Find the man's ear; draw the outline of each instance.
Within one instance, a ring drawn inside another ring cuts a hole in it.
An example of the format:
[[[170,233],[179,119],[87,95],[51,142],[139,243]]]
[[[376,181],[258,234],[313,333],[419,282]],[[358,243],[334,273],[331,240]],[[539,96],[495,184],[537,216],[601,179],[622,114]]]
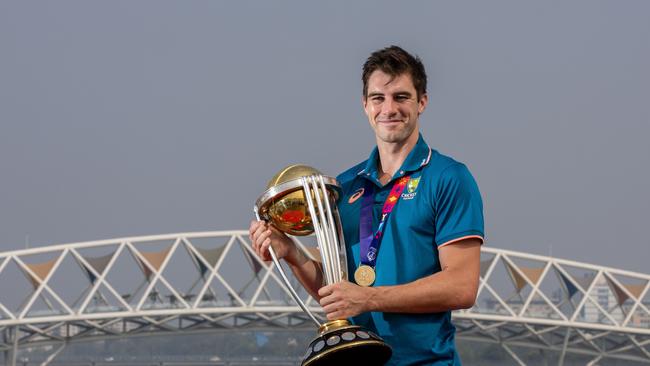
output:
[[[419,114],[423,113],[426,108],[426,107],[428,104],[428,95],[429,94],[425,93],[420,97],[420,99],[418,102],[418,114]]]

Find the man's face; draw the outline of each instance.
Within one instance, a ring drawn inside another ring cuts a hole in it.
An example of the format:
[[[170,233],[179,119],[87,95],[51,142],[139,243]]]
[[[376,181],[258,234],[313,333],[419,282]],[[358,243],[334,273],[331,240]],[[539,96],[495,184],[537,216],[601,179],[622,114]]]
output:
[[[413,133],[418,131],[418,117],[425,109],[428,99],[426,94],[420,96],[419,100],[410,75],[407,73],[401,74],[394,78],[380,70],[376,70],[370,75],[367,85],[367,96],[363,98],[364,110],[378,139],[388,143],[399,143],[408,139]]]

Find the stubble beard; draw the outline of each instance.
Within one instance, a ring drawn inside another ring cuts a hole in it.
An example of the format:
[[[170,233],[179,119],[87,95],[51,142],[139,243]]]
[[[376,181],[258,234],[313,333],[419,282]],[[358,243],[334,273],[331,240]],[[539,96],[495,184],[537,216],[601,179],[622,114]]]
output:
[[[382,129],[378,124],[375,128],[375,132],[378,139],[386,143],[394,144],[396,143],[398,144],[407,141],[410,136],[414,133],[415,129],[415,124],[411,124],[406,126],[402,126],[403,128],[396,129],[391,131],[391,130]]]

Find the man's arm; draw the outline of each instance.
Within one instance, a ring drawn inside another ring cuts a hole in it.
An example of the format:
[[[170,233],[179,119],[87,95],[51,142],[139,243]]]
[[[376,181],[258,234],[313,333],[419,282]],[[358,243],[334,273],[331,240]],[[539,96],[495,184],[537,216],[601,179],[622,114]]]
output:
[[[296,277],[311,296],[319,300],[318,291],[323,283],[321,263],[310,259],[297,247],[293,240],[273,226],[263,221],[252,221],[249,228],[249,236],[254,250],[261,259],[265,261],[270,261],[271,257],[268,251],[269,246],[273,247],[279,260],[284,258],[287,263]]]
[[[320,302],[330,320],[348,318],[364,312],[372,311],[402,313],[428,313],[473,307],[477,295],[480,267],[480,239],[468,238],[439,248],[439,257],[441,265],[441,271],[406,284],[393,286],[363,287],[346,281],[321,288],[318,294],[322,297]]]
[[[309,258],[296,246],[297,255],[298,259],[290,261],[285,259],[295,276],[310,295],[317,300],[321,299],[317,292],[323,286],[322,264],[315,260]]]

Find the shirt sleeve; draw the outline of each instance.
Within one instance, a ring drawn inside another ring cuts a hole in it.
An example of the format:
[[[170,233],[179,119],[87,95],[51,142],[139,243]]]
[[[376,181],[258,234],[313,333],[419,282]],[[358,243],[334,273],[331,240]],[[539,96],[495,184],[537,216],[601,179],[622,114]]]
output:
[[[456,163],[445,169],[442,173],[436,189],[435,214],[435,243],[439,248],[466,238],[479,238],[483,243],[484,233],[484,223],[482,199],[477,184],[466,166],[460,163]]]

